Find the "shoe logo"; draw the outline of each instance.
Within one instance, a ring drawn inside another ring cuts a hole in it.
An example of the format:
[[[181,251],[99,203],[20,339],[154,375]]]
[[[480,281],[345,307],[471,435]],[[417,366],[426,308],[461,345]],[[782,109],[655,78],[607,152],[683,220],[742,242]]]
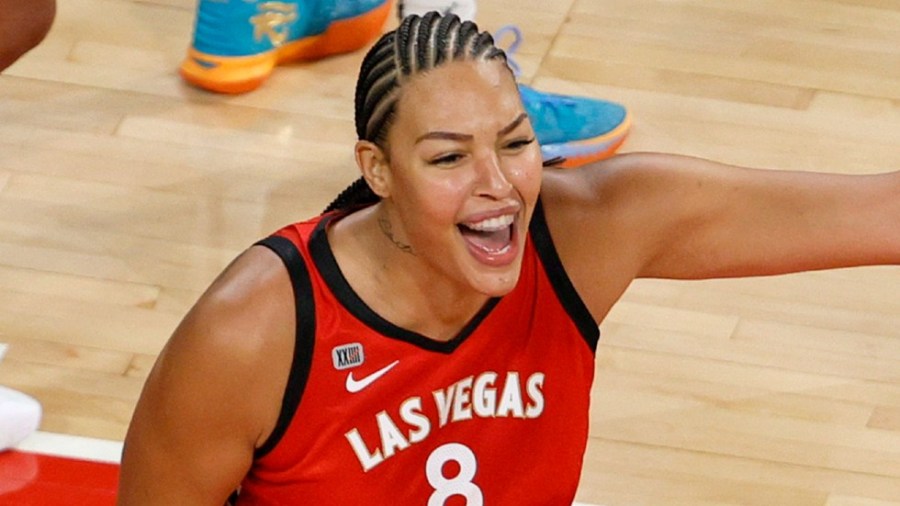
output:
[[[398,364],[400,360],[397,360],[381,369],[373,373],[358,380],[354,379],[353,372],[350,372],[347,377],[345,386],[349,393],[357,393],[366,388],[386,374]]]
[[[192,57],[193,61],[203,68],[210,69],[214,68],[218,66],[218,63],[197,58],[198,57]]]
[[[254,38],[259,43],[264,37],[268,37],[271,43],[275,47],[279,47],[287,40],[289,33],[289,25],[298,19],[297,9],[297,5],[283,2],[273,2],[262,2],[258,6],[260,13],[252,17],[250,21],[254,28]]]

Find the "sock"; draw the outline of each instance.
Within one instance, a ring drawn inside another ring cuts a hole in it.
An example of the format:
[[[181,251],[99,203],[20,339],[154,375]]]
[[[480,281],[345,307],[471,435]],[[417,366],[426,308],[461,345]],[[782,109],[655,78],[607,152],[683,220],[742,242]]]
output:
[[[476,13],[476,0],[400,0],[398,6],[398,13],[401,19],[406,16],[414,14],[423,15],[431,11],[437,11],[443,14],[449,13],[453,13],[459,16],[463,21],[468,20],[473,21]]]

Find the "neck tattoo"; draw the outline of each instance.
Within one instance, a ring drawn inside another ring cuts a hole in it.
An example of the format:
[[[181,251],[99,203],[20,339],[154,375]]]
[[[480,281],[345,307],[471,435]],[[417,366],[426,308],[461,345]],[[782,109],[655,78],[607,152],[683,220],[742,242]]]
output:
[[[403,243],[396,239],[393,234],[392,225],[385,216],[379,216],[378,221],[379,227],[382,232],[391,242],[395,246],[403,252],[416,256],[411,246],[411,245]]]

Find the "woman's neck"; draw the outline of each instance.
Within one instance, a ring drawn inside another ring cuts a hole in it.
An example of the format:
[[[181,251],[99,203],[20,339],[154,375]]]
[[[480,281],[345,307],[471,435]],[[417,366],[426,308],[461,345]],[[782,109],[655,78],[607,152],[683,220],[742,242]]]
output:
[[[355,292],[368,306],[382,317],[398,326],[438,341],[447,341],[455,337],[491,298],[444,276],[417,257],[406,244],[400,243],[385,224],[377,204],[348,215],[329,228],[328,236],[332,251],[343,274]]]

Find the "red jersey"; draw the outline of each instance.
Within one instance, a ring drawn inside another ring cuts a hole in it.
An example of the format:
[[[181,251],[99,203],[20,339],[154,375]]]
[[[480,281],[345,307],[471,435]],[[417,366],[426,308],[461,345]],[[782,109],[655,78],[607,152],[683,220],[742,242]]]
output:
[[[287,227],[261,243],[276,252],[285,262],[294,284],[298,323],[295,354],[279,422],[270,439],[259,450],[239,494],[237,505],[469,505],[571,505],[577,488],[588,431],[589,401],[599,329],[571,284],[556,253],[539,204],[530,225],[520,277],[512,293],[491,300],[450,342],[438,342],[385,321],[359,298],[343,276],[329,246],[325,228],[337,217],[329,215]]]

